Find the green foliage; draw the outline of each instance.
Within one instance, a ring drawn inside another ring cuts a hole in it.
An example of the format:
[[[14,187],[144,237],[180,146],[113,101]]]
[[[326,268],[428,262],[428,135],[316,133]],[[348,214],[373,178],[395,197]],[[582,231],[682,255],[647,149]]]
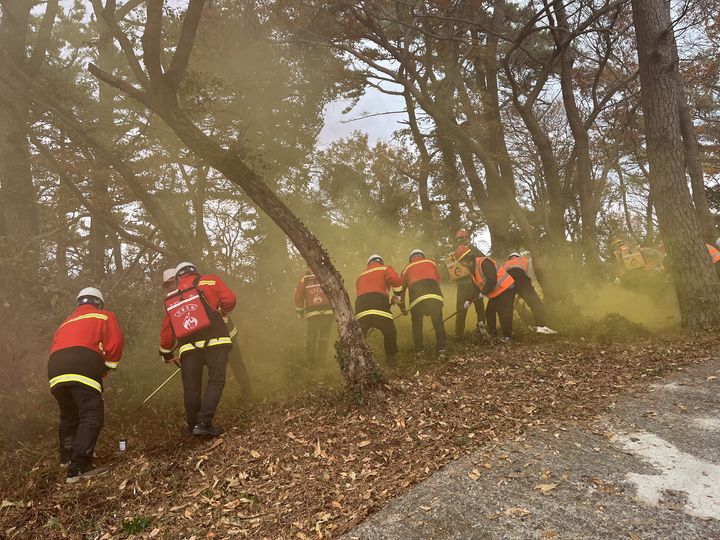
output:
[[[128,535],[132,535],[141,533],[148,528],[152,521],[152,517],[142,516],[131,518],[126,518],[122,520],[121,525],[123,532]]]

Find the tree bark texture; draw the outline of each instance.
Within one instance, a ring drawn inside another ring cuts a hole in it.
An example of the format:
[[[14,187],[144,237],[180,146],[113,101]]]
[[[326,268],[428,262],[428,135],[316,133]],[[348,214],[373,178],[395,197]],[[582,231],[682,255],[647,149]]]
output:
[[[652,195],[658,219],[660,232],[670,260],[669,269],[678,299],[683,327],[695,329],[717,326],[720,322],[720,286],[702,238],[700,224],[688,189],[685,171],[685,160],[678,103],[682,92],[678,77],[678,68],[674,53],[674,39],[669,3],[663,0],[632,0],[633,21],[636,32],[641,86],[641,102],[644,119]]]

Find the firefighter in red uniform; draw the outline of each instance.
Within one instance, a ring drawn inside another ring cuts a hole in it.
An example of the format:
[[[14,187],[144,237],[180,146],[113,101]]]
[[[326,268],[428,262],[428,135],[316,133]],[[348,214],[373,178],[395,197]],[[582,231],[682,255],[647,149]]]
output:
[[[509,342],[512,337],[512,326],[515,290],[514,289],[514,280],[508,273],[503,265],[499,265],[486,256],[478,256],[468,264],[468,269],[472,272],[473,280],[480,291],[479,296],[488,298],[488,304],[486,308],[486,317],[487,329],[491,336],[497,336],[496,318],[500,318],[500,324],[503,336],[499,340],[503,342]],[[469,307],[472,297],[465,302],[466,307]]]
[[[166,310],[168,300],[186,291],[197,290],[209,322],[208,326],[179,339],[168,314],[164,318],[160,338],[160,354],[167,362],[174,357],[176,348],[181,368],[184,391],[184,401],[188,431],[194,436],[218,436],[224,431],[211,423],[222,395],[225,384],[228,355],[232,346],[232,341],[223,316],[234,309],[236,302],[236,296],[217,275],[201,275],[193,263],[183,262],[176,267],[177,290],[170,293],[166,301]],[[204,364],[208,369],[208,381],[204,392],[202,392],[202,377]]]
[[[112,312],[103,309],[103,294],[96,288],[89,287],[81,290],[77,297],[78,307],[59,327],[53,338],[48,365],[48,374],[51,392],[58,403],[60,414],[59,436],[61,465],[68,467],[66,482],[71,483],[83,478],[107,472],[107,468],[94,468],[92,464],[93,452],[104,420],[103,387],[102,380],[109,370],[117,369],[123,350],[124,338],[116,317]]]
[[[475,298],[472,302],[475,308],[478,323],[482,323],[485,318],[485,313],[483,300],[478,297],[480,291],[477,288],[471,276],[467,276],[456,280],[457,290],[456,303],[455,334],[458,338],[464,335],[466,317],[468,309],[464,304],[468,298]],[[460,229],[455,233],[456,248],[453,254],[456,261],[462,264],[469,263],[476,257],[481,255],[480,251],[469,243],[469,235],[465,229]]]
[[[544,306],[540,298],[532,285],[532,280],[530,276],[530,262],[527,256],[514,252],[509,255],[503,266],[514,280],[515,294],[520,296],[525,302],[532,312],[534,317],[536,326],[535,331],[542,334],[556,334],[557,332],[547,327],[546,323]]]
[[[366,270],[360,274],[356,281],[356,292],[355,313],[364,335],[368,334],[371,328],[377,328],[382,332],[384,339],[384,351],[388,360],[392,361],[397,353],[397,334],[392,315],[390,311],[391,304],[401,304],[402,280],[395,270],[390,266],[384,264],[383,258],[379,255],[371,255],[368,261]],[[388,296],[388,290],[392,291],[393,295],[391,300]]]
[[[404,306],[405,290],[409,290],[409,309],[411,313],[413,340],[416,354],[424,354],[423,333],[423,318],[429,315],[435,332],[437,353],[440,358],[444,358],[447,339],[442,316],[443,298],[439,283],[440,279],[436,264],[433,260],[426,258],[424,252],[418,248],[410,252],[409,263],[403,270],[401,274],[403,285],[403,291],[400,304]]]
[[[300,279],[295,291],[294,300],[296,312],[298,317],[307,319],[307,334],[306,349],[307,361],[309,365],[319,365],[324,361],[331,328],[334,318],[332,306],[327,296],[323,290],[318,280],[309,267]]]

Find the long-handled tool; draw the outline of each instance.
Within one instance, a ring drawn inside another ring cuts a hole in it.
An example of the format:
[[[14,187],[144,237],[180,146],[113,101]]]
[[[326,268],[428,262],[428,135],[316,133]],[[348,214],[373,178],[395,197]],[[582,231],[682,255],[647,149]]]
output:
[[[410,312],[408,311],[404,311],[406,312],[402,312],[392,318],[393,321],[397,319],[402,316],[406,315]],[[371,327],[366,336],[366,338],[377,328],[373,327]]]
[[[130,413],[131,416],[135,413],[141,408],[155,395],[182,370],[180,369],[179,365],[178,368],[160,385],[140,404]],[[178,365],[177,363],[175,360],[175,364]]]

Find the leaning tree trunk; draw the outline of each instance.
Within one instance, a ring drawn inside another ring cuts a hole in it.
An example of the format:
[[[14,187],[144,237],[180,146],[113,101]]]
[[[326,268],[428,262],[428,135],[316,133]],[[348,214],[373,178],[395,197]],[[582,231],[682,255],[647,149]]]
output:
[[[683,146],[678,105],[681,93],[674,53],[674,37],[669,3],[664,0],[632,0],[633,22],[636,31],[641,89],[641,102],[644,118],[650,173],[651,188],[659,223],[659,228],[670,259],[670,273],[676,289],[683,326],[692,329],[717,326],[720,322],[720,286],[701,236],[700,224],[688,189],[685,171],[685,155]]]
[[[164,0],[147,0],[147,23],[142,39],[144,71],[127,37],[118,26],[113,13],[106,10],[101,13],[119,41],[142,90],[92,64],[88,68],[93,75],[136,100],[160,116],[184,144],[207,163],[237,185],[286,233],[320,281],[333,306],[341,340],[336,347],[341,368],[350,389],[361,392],[378,381],[378,371],[372,353],[363,336],[341,277],[317,238],[291,211],[264,182],[261,177],[233,152],[225,149],[196,126],[178,106],[178,88],[187,68],[204,6],[204,0],[196,0],[188,4],[175,51],[170,60],[162,63],[164,48],[162,30]]]
[[[153,110],[160,115],[185,145],[238,186],[284,231],[307,262],[321,283],[332,304],[340,335],[340,342],[336,347],[341,369],[350,387],[360,392],[374,383],[378,371],[372,354],[362,334],[341,276],[330,260],[329,256],[316,237],[266,185],[257,174],[206,135],[191,122],[175,104],[153,105]]]

